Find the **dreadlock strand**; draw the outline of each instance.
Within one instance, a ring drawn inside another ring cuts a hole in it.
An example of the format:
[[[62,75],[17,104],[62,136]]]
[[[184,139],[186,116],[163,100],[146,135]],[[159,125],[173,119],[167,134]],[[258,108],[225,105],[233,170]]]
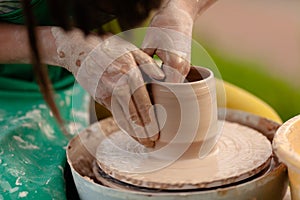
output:
[[[22,6],[24,11],[25,19],[25,23],[27,26],[28,37],[29,39],[31,51],[32,52],[31,56],[31,60],[34,72],[41,92],[46,102],[50,108],[53,114],[65,134],[67,132],[64,128],[64,124],[54,100],[54,98],[52,86],[50,79],[49,81],[48,72],[46,66],[41,63],[40,57],[37,45],[36,38],[35,22],[31,8],[30,1],[31,0],[22,0]]]

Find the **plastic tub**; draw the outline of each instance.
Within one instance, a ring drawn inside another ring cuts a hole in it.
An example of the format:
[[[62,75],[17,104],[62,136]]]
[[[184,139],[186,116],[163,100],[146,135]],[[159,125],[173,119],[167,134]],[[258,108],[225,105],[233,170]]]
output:
[[[96,148],[99,143],[99,138],[97,138],[97,128],[99,124],[95,123],[70,141],[67,150],[67,156],[68,160],[79,196],[83,200],[97,199],[102,200],[138,200],[142,199],[151,200],[220,200],[229,200],[233,199],[246,200],[252,199],[261,200],[266,200],[270,199],[275,200],[282,200],[286,192],[287,186],[287,181],[286,166],[276,160],[279,160],[274,156],[274,164],[268,172],[249,181],[243,182],[239,184],[231,186],[209,190],[190,192],[173,192],[169,193],[163,192],[153,193],[137,191],[125,191],[121,189],[114,189],[95,182],[93,177],[94,175],[91,168]],[[225,117],[225,112],[220,112],[219,115],[222,119],[226,118],[227,121],[234,122],[250,127],[262,133],[271,141],[272,141],[275,132],[280,125],[277,123],[272,121],[252,114],[239,111],[227,110]],[[107,123],[113,121],[108,119],[108,121],[103,120],[98,123]],[[105,126],[111,129],[115,126]]]
[[[278,157],[283,163],[287,165],[288,169],[288,173],[290,184],[292,200],[300,200],[300,115],[298,115],[284,123],[277,131],[274,138],[273,143],[274,150]]]

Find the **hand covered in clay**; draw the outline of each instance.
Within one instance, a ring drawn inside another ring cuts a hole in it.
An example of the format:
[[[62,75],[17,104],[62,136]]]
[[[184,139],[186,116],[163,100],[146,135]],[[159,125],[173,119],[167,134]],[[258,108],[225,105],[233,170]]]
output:
[[[183,82],[190,69],[191,51],[191,46],[192,32],[194,20],[199,13],[203,11],[216,0],[169,0],[166,4],[153,18],[148,29],[141,48],[149,55],[152,56],[155,54],[163,61],[163,70],[165,73],[166,77],[165,81],[170,82]]]
[[[73,73],[77,80],[89,93],[97,102],[103,105],[111,111],[115,120],[120,128],[124,130],[135,139],[146,146],[153,146],[158,139],[159,135],[159,130],[152,105],[142,77],[142,72],[154,79],[164,79],[164,74],[156,64],[151,57],[130,43],[117,36],[107,35],[99,37],[90,35],[85,37],[81,31],[77,30],[73,30],[67,33],[58,28],[52,28],[52,33],[56,40],[57,52],[59,58],[58,63]]]

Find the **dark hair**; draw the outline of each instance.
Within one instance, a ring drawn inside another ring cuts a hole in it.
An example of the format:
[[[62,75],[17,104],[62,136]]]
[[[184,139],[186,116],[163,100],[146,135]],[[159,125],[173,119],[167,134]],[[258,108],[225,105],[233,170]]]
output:
[[[138,25],[148,17],[151,10],[159,7],[161,0],[80,0],[47,0],[51,16],[56,24],[68,31],[72,27],[77,27],[83,30],[87,35],[91,30],[96,31],[100,34],[105,33],[101,26],[105,23],[115,18],[118,20],[120,27],[124,30],[131,28]],[[48,76],[48,72],[46,66],[41,63],[40,55],[37,47],[35,30],[36,22],[30,3],[30,0],[22,0],[22,5],[24,12],[28,35],[31,48],[31,61],[40,90],[46,102],[50,108],[61,127],[63,128],[63,121],[57,108],[54,100],[52,84]],[[67,132],[63,129],[65,133]]]

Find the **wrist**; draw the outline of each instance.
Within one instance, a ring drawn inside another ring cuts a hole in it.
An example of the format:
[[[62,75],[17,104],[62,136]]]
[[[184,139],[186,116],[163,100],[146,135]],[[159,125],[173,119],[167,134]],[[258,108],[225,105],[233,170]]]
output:
[[[174,10],[174,8],[180,9],[182,13],[183,12],[184,12],[194,21],[197,15],[197,11],[198,11],[196,2],[198,1],[196,0],[171,0],[166,4],[165,9],[170,9]]]
[[[51,27],[47,26],[40,26],[38,27],[37,28],[37,35],[38,47],[40,55],[41,60],[44,64],[48,64],[52,65],[61,66],[57,60],[57,53],[56,49],[55,40],[51,32]]]
[[[166,8],[168,5],[172,5],[177,7],[181,9],[187,13],[193,20],[194,21],[197,17],[199,15],[202,13],[210,6],[215,2],[218,0],[170,0],[167,4]]]
[[[152,20],[152,21],[151,25],[155,27],[162,28],[170,29],[182,33],[187,36],[191,37],[194,21],[191,14],[188,10],[187,7],[183,6],[186,3],[181,3],[181,1],[177,0],[172,1],[172,0],[167,3],[165,7],[162,8],[159,12]]]
[[[63,29],[56,27],[51,27],[50,30],[51,37],[53,41],[51,48],[51,52],[47,56],[48,62],[53,62],[53,64],[61,66],[65,68],[71,72],[76,76],[77,72],[83,61],[87,56],[101,41],[100,37],[93,35],[85,35],[82,31],[78,29],[74,29],[69,31],[64,31]]]

